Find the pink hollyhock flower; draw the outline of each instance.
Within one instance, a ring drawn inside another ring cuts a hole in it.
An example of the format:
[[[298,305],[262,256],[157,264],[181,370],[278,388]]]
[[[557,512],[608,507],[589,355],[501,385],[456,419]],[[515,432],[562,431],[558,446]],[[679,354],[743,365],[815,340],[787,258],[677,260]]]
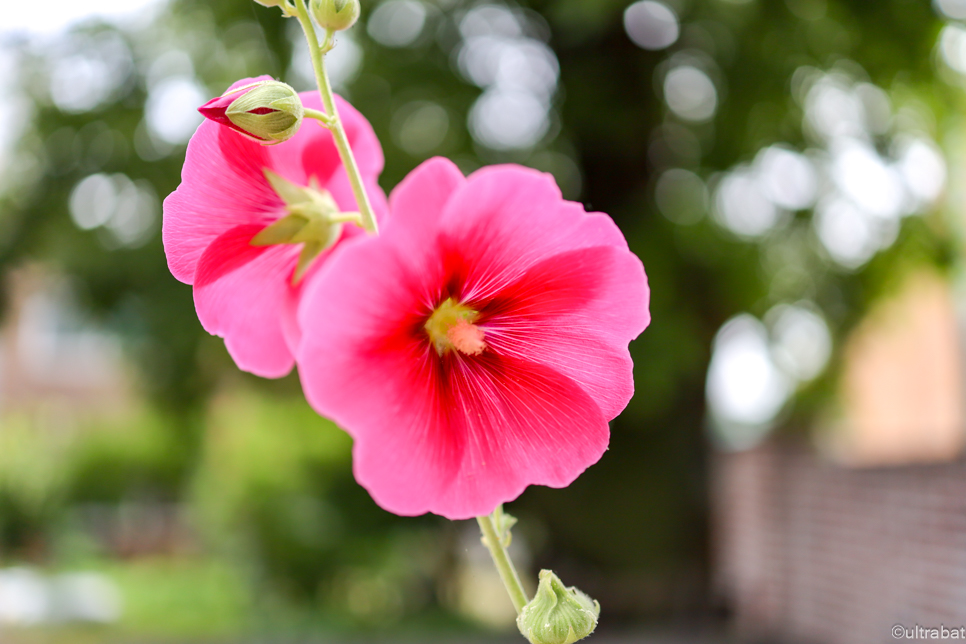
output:
[[[649,291],[643,267],[609,216],[585,212],[580,204],[564,201],[551,176],[518,166],[489,166],[465,178],[451,162],[437,158],[420,165],[391,194],[389,220],[381,237],[347,243],[337,251],[305,293],[298,313],[304,334],[296,356],[306,396],[317,411],[339,423],[354,437],[354,476],[383,508],[404,516],[432,512],[455,520],[488,514],[499,504],[514,499],[530,484],[564,487],[602,456],[609,439],[608,421],[621,412],[633,394],[632,363],[626,345],[649,324]]]
[[[332,251],[325,250],[312,261],[303,277],[299,260],[304,244],[252,245],[252,239],[270,225],[286,216],[286,205],[265,170],[288,182],[289,187],[309,187],[316,197],[327,191],[341,211],[356,211],[357,206],[330,132],[317,123],[307,122],[289,141],[267,147],[215,122],[205,120],[189,142],[180,187],[164,200],[162,236],[169,267],[176,278],[194,286],[194,300],[201,323],[208,332],[225,338],[227,348],[239,368],[264,377],[281,377],[291,370],[299,338],[296,311],[302,289]],[[337,96],[338,109],[377,216],[387,211],[386,198],[376,182],[383,165],[382,149],[368,121],[349,104]],[[300,94],[306,107],[323,110],[317,93]],[[364,233],[355,224],[345,224],[339,242]],[[233,88],[270,78],[266,76],[238,81]],[[293,279],[297,267],[303,279]]]

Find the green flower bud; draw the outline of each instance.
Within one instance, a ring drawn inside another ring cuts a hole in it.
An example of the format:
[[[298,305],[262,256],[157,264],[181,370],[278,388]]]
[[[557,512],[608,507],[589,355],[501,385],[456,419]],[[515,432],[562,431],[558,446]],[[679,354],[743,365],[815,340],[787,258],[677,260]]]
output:
[[[590,635],[597,626],[600,607],[596,601],[574,587],[565,587],[560,579],[550,570],[541,570],[539,574],[539,585],[535,597],[523,609],[517,619],[517,624],[520,631],[532,644],[572,644]]]
[[[207,118],[227,126],[259,142],[269,144],[282,142],[292,137],[300,127],[304,114],[304,109],[300,98],[295,90],[287,84],[277,81],[260,81],[230,91],[220,97],[211,100],[198,110]]]
[[[263,142],[282,142],[292,137],[300,127],[304,114],[304,109],[300,98],[295,90],[287,84],[275,80],[260,85],[236,99],[227,109],[226,114],[229,120],[246,133]]]
[[[336,31],[346,30],[353,26],[360,16],[360,0],[311,0],[310,9],[313,16],[318,25],[325,30]]]

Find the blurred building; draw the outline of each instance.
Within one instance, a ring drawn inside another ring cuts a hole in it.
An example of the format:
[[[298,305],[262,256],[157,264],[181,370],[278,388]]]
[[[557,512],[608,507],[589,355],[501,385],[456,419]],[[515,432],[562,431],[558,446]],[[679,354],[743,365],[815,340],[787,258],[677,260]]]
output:
[[[76,427],[78,423],[93,417],[116,416],[130,411],[135,401],[132,384],[133,369],[123,358],[119,337],[85,319],[76,304],[68,281],[39,266],[29,265],[7,274],[7,309],[0,335],[0,414],[8,416],[25,414],[36,420],[47,418],[60,429]]]
[[[956,628],[966,625],[966,460],[962,459],[966,429],[961,329],[948,283],[930,272],[910,276],[900,290],[879,304],[853,332],[845,345],[837,408],[816,428],[814,441],[774,438],[747,450],[715,453],[713,478],[715,586],[742,636],[773,641],[843,644],[892,640],[894,628]]]
[[[853,469],[826,463],[798,445],[770,444],[749,451],[718,456],[715,476],[717,589],[732,612],[737,630],[745,637],[770,641],[848,643],[889,641],[894,627],[958,628],[966,623],[966,464],[961,461],[942,464]]]

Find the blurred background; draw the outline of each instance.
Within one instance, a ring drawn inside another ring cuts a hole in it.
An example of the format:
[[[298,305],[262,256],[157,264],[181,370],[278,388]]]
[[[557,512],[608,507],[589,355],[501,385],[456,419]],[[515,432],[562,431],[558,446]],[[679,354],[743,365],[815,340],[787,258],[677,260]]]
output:
[[[966,626],[966,426],[964,237],[966,149],[966,0],[363,0],[363,18],[329,56],[336,87],[370,119],[386,151],[386,191],[426,157],[449,155],[467,172],[487,163],[516,162],[554,173],[566,197],[613,216],[646,266],[653,290],[652,326],[633,345],[637,395],[613,426],[611,450],[567,490],[531,488],[507,509],[521,519],[512,546],[528,580],[546,566],[601,601],[600,641],[880,642],[890,640],[892,625]],[[237,371],[219,339],[205,335],[194,313],[191,290],[168,274],[160,238],[161,200],[178,185],[187,141],[200,121],[195,108],[239,78],[267,73],[303,89],[312,88],[311,67],[296,23],[248,0],[102,0],[37,2],[5,2],[0,35],[0,641],[19,643],[451,641],[513,641],[513,611],[471,522],[396,517],[379,509],[351,477],[350,439],[305,405],[296,376],[266,382]]]

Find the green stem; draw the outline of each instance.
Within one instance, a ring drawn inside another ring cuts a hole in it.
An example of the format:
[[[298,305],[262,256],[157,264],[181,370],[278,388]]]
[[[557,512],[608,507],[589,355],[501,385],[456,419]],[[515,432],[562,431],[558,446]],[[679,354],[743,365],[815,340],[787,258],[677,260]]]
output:
[[[362,220],[359,212],[340,212],[329,216],[328,219],[329,223],[345,223],[349,222],[357,224],[361,226],[362,224]]]
[[[350,147],[343,123],[339,117],[331,88],[324,65],[324,55],[332,46],[333,32],[327,32],[324,44],[320,45],[306,7],[305,0],[296,0],[297,16],[305,34],[321,98],[330,122],[329,126],[335,143],[346,171],[363,220],[364,227],[373,234],[378,234],[378,226],[356,162]]]
[[[331,127],[334,121],[324,112],[308,108],[304,108],[304,116],[310,118],[320,121],[325,127]]]
[[[516,570],[504,546],[500,535],[498,534],[493,515],[476,517],[484,537],[484,543],[488,549],[515,608],[518,614],[522,611],[529,601]]]

